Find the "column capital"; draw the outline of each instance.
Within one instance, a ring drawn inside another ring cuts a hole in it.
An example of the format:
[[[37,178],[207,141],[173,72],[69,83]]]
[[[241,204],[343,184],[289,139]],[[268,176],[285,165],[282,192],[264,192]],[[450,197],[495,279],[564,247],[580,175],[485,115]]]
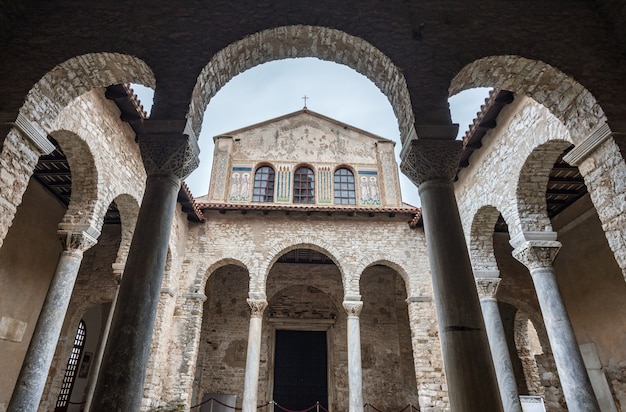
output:
[[[417,303],[432,302],[432,297],[430,296],[425,295],[421,295],[419,296],[411,296],[406,299],[405,302],[409,305],[412,303]]]
[[[268,303],[266,299],[247,298],[247,302],[251,309],[251,317],[254,318],[261,318],[266,307],[267,307]]]
[[[536,241],[531,240],[522,243],[513,250],[512,256],[526,266],[530,270],[542,268],[551,268],[554,260],[560,249],[561,245],[559,241]]]
[[[57,233],[62,246],[66,251],[71,250],[84,252],[95,245],[100,234],[100,231],[89,225],[60,224]]]
[[[458,169],[461,150],[463,145],[462,141],[444,139],[426,138],[419,138],[405,144],[402,151],[400,169],[410,180],[418,186],[426,181],[435,180],[442,180],[451,181],[456,175]]]
[[[345,301],[343,302],[343,306],[346,311],[348,315],[348,317],[359,317],[363,306],[363,302],[359,301],[349,300],[350,301]]]
[[[478,293],[480,300],[495,300],[497,291],[501,280],[501,278],[496,278],[491,277],[487,278],[476,278],[475,281]]]
[[[200,151],[196,137],[189,129],[184,121],[145,120],[144,125],[145,132],[139,136],[138,141],[144,165],[148,174],[173,174],[181,179],[187,177],[199,164],[198,156]]]

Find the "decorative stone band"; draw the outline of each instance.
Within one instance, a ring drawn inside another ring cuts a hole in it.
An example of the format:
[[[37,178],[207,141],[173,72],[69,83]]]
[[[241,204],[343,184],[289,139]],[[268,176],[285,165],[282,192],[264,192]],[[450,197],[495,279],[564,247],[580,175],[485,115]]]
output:
[[[530,270],[542,268],[550,268],[556,256],[560,249],[561,245],[560,241],[548,241],[531,240],[522,243],[512,251],[513,257],[522,263]]]
[[[45,155],[51,153],[56,147],[49,141],[45,132],[35,123],[30,120],[20,112],[14,121],[4,118],[6,116],[0,116],[0,123],[9,124],[13,126],[24,136],[31,142],[40,155]]]
[[[501,280],[500,278],[476,278],[475,280],[478,293],[480,300],[496,300],[496,295],[499,284]]]
[[[248,298],[247,301],[251,309],[251,317],[254,318],[261,318],[263,315],[263,313],[268,304],[267,300],[263,299],[260,299]]]
[[[352,317],[359,317],[362,309],[363,307],[363,302],[361,301],[355,301],[351,300],[349,301],[345,301],[343,302],[343,306],[347,313],[349,318]]]
[[[82,225],[60,224],[57,233],[65,251],[71,250],[84,252],[96,244],[100,233],[99,231],[91,226],[86,225]]]
[[[617,135],[622,135],[626,134],[626,131],[612,131],[608,124],[605,123],[597,129],[584,140],[573,148],[570,152],[566,154],[563,158],[566,162],[574,166],[580,165],[582,161],[607,139],[612,136]]]
[[[139,136],[138,141],[144,165],[148,174],[173,174],[181,179],[187,177],[199,164],[199,148],[197,139],[184,121],[170,121],[146,120],[144,124],[145,133]]]
[[[456,140],[444,140],[436,139],[421,138],[407,143],[404,147],[401,155],[402,159],[400,167],[401,171],[414,183],[418,186],[424,182],[432,180],[444,180],[451,181],[456,175],[458,168],[460,155],[463,143]]]

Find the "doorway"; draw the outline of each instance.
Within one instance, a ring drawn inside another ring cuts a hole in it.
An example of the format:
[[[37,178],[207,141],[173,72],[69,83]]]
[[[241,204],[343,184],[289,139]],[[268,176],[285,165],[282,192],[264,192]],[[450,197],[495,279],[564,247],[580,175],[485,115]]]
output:
[[[276,330],[274,369],[274,401],[284,408],[294,410],[300,410],[307,409],[319,401],[321,406],[328,408],[327,340],[326,331]]]

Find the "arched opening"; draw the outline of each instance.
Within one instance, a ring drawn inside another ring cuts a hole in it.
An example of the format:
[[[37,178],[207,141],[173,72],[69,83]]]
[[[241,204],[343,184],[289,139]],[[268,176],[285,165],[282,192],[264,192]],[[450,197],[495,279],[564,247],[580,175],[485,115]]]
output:
[[[362,360],[364,391],[364,402],[380,410],[402,410],[409,405],[418,405],[418,388],[415,371],[407,305],[407,288],[400,274],[388,266],[377,264],[365,269],[360,278],[360,288],[363,304],[363,308],[360,316]]]
[[[270,344],[262,349],[269,362],[268,366],[261,366],[259,393],[265,393],[266,401],[273,400],[283,407],[293,410],[302,410],[313,406],[319,401],[322,407],[335,411],[347,408],[347,383],[345,353],[341,349],[346,339],[346,316],[341,304],[343,296],[342,279],[338,268],[326,254],[308,248],[298,248],[283,253],[270,269],[267,281],[268,306],[266,310],[262,340]]]

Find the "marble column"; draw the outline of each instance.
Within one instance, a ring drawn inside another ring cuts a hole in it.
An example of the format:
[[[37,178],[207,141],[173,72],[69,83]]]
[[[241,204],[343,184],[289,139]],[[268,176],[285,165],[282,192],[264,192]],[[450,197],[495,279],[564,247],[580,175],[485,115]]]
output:
[[[41,398],[70,300],[76,279],[83,257],[83,252],[93,246],[97,241],[99,233],[94,227],[62,224],[58,232],[64,249],[60,257],[32,336],[24,361],[7,410],[11,412],[32,412],[37,411]]]
[[[256,412],[257,408],[258,380],[259,376],[262,323],[262,319],[264,310],[267,306],[267,302],[264,294],[251,294],[247,301],[251,309],[251,313],[247,351],[245,375],[243,399],[242,408],[243,412]]]
[[[343,304],[348,316],[347,323],[348,364],[349,390],[349,412],[363,412],[362,375],[360,328],[359,316],[363,306],[360,295],[346,295]]]
[[[560,242],[553,240],[527,240],[519,243],[513,252],[513,256],[527,267],[530,271],[546,328],[547,335],[552,349],[559,377],[569,412],[592,412],[600,410],[594,393],[565,307],[558,287],[552,263],[561,246]]]
[[[136,411],[140,409],[153,329],[155,321],[174,213],[181,182],[198,164],[198,148],[195,135],[179,133],[184,127],[184,122],[149,120],[144,123],[145,132],[138,141],[147,174],[146,186],[120,287],[107,344],[92,403],[92,411]]]
[[[476,285],[482,310],[487,333],[503,406],[505,412],[522,412],[514,371],[500,314],[496,297],[497,290],[501,279],[497,277],[476,278]]]
[[[498,386],[471,265],[455,197],[452,180],[458,168],[462,142],[454,140],[458,127],[423,127],[416,131],[419,138],[405,143],[403,148],[401,170],[418,186],[422,205],[422,213],[431,270],[435,303],[451,408],[455,412],[497,412],[502,410]],[[440,138],[428,138],[420,136],[437,136]]]

